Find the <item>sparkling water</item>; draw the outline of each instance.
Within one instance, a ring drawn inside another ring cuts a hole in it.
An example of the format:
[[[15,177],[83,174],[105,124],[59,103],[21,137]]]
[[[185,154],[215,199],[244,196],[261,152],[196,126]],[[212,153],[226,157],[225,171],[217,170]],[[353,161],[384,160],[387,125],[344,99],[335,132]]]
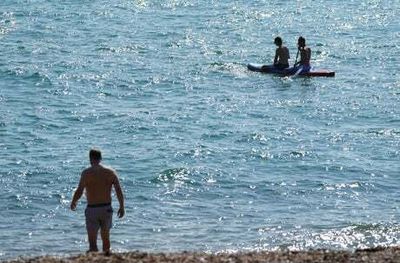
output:
[[[88,152],[92,146],[103,150],[103,163],[117,170],[126,198],[126,218],[114,220],[111,238],[114,251],[233,251],[291,249],[351,249],[399,245],[400,157],[400,22],[400,2],[396,0],[342,1],[305,0],[301,1],[105,0],[0,0],[0,258],[49,254],[73,254],[87,251],[87,242],[84,218],[85,198],[79,203],[77,212],[70,211],[69,204],[82,170],[89,165]],[[336,78],[286,78],[247,71],[247,63],[272,63],[275,50],[273,39],[279,35],[291,52],[290,64],[295,61],[297,38],[302,34],[312,50],[312,66],[336,71]],[[118,210],[118,202],[114,196],[114,209]]]

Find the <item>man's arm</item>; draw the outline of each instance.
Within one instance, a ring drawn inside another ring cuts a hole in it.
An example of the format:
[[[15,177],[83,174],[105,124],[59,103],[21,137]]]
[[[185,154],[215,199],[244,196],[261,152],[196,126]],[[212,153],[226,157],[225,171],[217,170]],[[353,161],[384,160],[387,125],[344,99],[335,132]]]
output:
[[[310,63],[311,61],[311,50],[312,49],[308,48],[307,57],[308,62]]]
[[[84,189],[84,177],[82,173],[81,178],[78,187],[75,192],[72,199],[71,204],[70,206],[71,210],[75,211],[77,203],[77,202],[81,197],[83,193]]]
[[[122,190],[120,185],[119,180],[117,176],[115,176],[114,182],[113,182],[119,204],[118,217],[121,218],[123,217],[125,213],[124,206],[124,198]]]
[[[279,55],[279,51],[278,50],[280,49],[276,49],[274,61],[273,65],[274,64],[275,65],[277,63]]]

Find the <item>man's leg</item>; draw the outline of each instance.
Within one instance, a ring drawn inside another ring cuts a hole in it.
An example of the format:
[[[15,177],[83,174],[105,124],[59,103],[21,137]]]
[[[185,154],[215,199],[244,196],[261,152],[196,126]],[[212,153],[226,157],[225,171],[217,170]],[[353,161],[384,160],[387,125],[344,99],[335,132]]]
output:
[[[107,257],[110,255],[110,230],[112,227],[112,218],[113,210],[111,206],[105,208],[105,210],[102,219],[100,223],[101,235],[103,247],[103,251]]]
[[[86,227],[88,236],[89,246],[89,251],[87,252],[96,252],[98,251],[97,242],[97,238],[99,226],[99,224],[97,220],[95,211],[93,208],[87,207],[85,211],[86,223]]]
[[[97,238],[98,230],[92,229],[87,229],[89,245],[89,251],[87,252],[96,252],[98,251],[97,242]]]
[[[110,253],[110,230],[107,228],[102,228],[101,231],[101,235],[103,247],[103,252],[107,255],[111,254]]]

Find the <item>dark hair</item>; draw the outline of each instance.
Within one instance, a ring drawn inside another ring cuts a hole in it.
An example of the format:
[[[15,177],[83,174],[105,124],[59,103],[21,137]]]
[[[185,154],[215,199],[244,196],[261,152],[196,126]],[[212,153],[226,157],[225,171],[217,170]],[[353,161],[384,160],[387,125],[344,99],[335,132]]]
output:
[[[282,38],[280,37],[276,37],[274,41],[275,44],[280,45],[282,44]]]
[[[91,149],[89,153],[89,156],[91,160],[93,160],[100,161],[102,158],[101,151],[97,149]]]
[[[298,43],[300,44],[300,43],[305,45],[306,43],[306,41],[304,37],[300,36],[298,39]]]

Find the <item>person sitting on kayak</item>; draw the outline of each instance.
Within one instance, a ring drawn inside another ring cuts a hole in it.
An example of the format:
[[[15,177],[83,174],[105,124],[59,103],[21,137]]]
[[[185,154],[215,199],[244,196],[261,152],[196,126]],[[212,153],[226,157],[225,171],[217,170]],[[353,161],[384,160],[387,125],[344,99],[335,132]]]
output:
[[[276,50],[275,54],[274,63],[274,67],[278,68],[279,69],[284,69],[289,67],[289,63],[288,61],[290,57],[288,48],[285,46],[283,46],[283,42],[281,38],[280,37],[276,37],[274,41],[275,45],[279,46],[278,47]]]
[[[294,64],[294,68],[296,71],[302,67],[302,72],[308,72],[311,68],[310,62],[311,58],[311,50],[310,48],[306,46],[306,41],[304,37],[300,36],[298,39],[298,51],[300,54],[300,61],[299,61]]]
[[[279,46],[278,47],[275,52],[275,56],[273,65],[271,66],[263,66],[264,71],[265,70],[283,70],[287,68],[289,68],[289,63],[288,61],[290,57],[288,48],[282,44],[284,43],[283,42],[281,37],[276,37],[274,41],[275,45]]]

